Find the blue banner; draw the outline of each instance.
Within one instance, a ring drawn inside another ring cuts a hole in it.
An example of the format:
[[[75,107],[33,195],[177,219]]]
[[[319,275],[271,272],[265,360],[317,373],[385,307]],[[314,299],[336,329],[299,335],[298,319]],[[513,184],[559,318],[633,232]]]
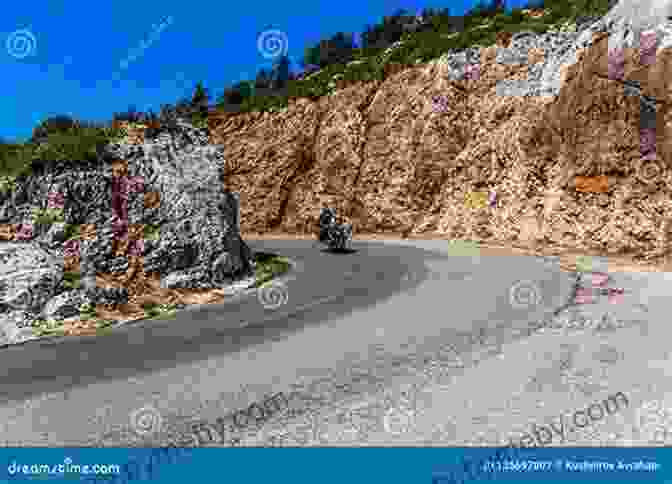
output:
[[[582,483],[607,482],[672,483],[672,448],[499,448],[275,448],[183,449],[173,448],[151,449],[81,449],[4,448],[1,452],[3,465],[0,482],[54,481],[76,481],[108,483],[152,482],[163,483],[243,483],[247,484],[277,482],[335,484],[384,483],[462,484],[495,480],[500,483],[543,482]]]

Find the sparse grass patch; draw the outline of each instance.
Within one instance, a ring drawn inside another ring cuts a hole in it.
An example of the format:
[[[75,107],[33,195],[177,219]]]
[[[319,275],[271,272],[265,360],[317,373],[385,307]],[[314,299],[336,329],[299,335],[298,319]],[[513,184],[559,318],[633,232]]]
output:
[[[160,225],[156,224],[152,225],[153,224],[148,224],[143,227],[143,238],[146,240],[158,240],[160,233]]]
[[[260,252],[255,254],[255,287],[259,287],[278,276],[287,272],[290,268],[290,264],[287,258],[273,254]]]
[[[153,304],[143,304],[143,308],[145,311],[147,320],[168,319],[174,319],[176,312],[176,306],[173,304]]]
[[[81,237],[81,229],[79,224],[67,224],[64,228],[65,240],[79,240]]]
[[[39,319],[32,323],[31,328],[34,334],[39,337],[52,336],[66,336],[68,333],[65,320],[51,319]],[[115,322],[110,320],[104,320],[100,319],[100,320],[91,321],[95,326],[96,333],[108,331]]]
[[[77,272],[64,272],[63,277],[63,284],[66,288],[71,289],[81,289],[81,273]]]
[[[35,208],[33,210],[33,223],[37,225],[50,225],[57,222],[64,222],[64,214],[62,209],[56,208],[47,208],[43,209]]]

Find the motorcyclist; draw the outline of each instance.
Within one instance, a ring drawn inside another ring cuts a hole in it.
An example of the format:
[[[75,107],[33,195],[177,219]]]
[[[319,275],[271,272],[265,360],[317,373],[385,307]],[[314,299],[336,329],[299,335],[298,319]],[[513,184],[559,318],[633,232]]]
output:
[[[320,229],[319,238],[320,242],[326,242],[329,237],[329,231],[334,227],[336,223],[336,219],[335,210],[327,207],[324,207],[321,211],[319,222]]]

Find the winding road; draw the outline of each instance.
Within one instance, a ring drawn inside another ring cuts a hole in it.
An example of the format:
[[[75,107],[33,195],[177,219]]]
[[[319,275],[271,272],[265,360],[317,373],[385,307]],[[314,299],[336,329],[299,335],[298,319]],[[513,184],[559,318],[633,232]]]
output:
[[[563,272],[555,261],[537,257],[454,254],[447,241],[354,241],[351,254],[329,254],[305,240],[249,240],[252,249],[283,254],[295,263],[292,272],[262,296],[254,291],[223,303],[182,311],[172,320],[142,322],[105,336],[46,342],[35,341],[0,351],[1,381],[0,423],[5,446],[164,446],[176,435],[188,432],[190,421],[210,422],[276,393],[291,395],[291,411],[236,432],[236,437],[218,435],[214,442],[223,445],[271,445],[282,430],[285,445],[462,445],[505,442],[516,429],[582,407],[611,393],[625,392],[629,399],[628,411],[604,419],[604,424],[628,429],[637,405],[665,395],[668,335],[665,303],[669,288],[668,274],[612,274],[612,283],[626,288],[625,302],[602,301],[579,307],[571,306],[578,285],[586,283],[576,274]],[[616,323],[568,331],[560,321],[569,314],[602,321],[607,313]],[[606,362],[595,355],[608,346],[623,356]],[[144,429],[130,422],[145,411]],[[540,327],[556,321],[554,331]],[[619,439],[635,438],[630,430]],[[590,439],[577,435],[574,442]]]

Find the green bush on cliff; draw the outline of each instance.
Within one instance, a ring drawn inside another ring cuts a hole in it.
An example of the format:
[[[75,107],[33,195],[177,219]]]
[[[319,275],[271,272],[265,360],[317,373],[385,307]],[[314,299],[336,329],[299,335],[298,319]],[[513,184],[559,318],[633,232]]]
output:
[[[0,155],[0,174],[7,176],[18,176],[24,174],[29,175],[34,164],[41,164],[56,163],[62,161],[82,161],[95,162],[100,151],[106,144],[117,139],[122,135],[121,131],[109,128],[84,126],[71,128],[61,131],[52,132],[45,135],[37,142],[30,142],[20,145],[15,145],[4,149]]]
[[[338,90],[337,80],[349,83],[384,80],[387,64],[411,66],[438,58],[449,51],[480,45],[485,46],[495,44],[497,32],[531,31],[541,33],[562,28],[566,30],[580,16],[602,16],[609,10],[608,0],[564,0],[541,7],[547,12],[543,17],[533,18],[522,14],[523,7],[505,11],[497,1],[490,5],[479,5],[457,22],[446,13],[430,13],[427,17],[429,21],[419,32],[412,33],[399,31],[401,17],[393,16],[364,33],[388,41],[388,46],[383,47],[369,43],[356,49],[350,48],[348,55],[327,56],[329,63],[353,59],[346,63],[323,64],[319,71],[305,78],[285,81],[283,90],[263,93],[253,90],[236,97],[237,91],[224,99],[235,99],[240,112],[261,111],[274,111],[287,107],[289,99],[306,98],[314,100]],[[41,164],[56,163],[60,161],[95,161],[102,146],[124,135],[118,130],[73,120],[67,116],[56,116],[43,122],[35,129],[33,138],[27,143],[0,143],[0,175],[16,177],[30,172],[35,163]],[[184,111],[195,126],[207,129],[207,114],[206,103],[209,97],[206,89],[199,83],[193,98],[176,104],[177,111]],[[402,39],[393,49],[389,48],[389,40]],[[3,182],[0,188],[8,190],[11,184]],[[240,86],[249,86],[251,81],[239,82]],[[457,30],[456,24],[462,24],[465,28]]]
[[[516,8],[506,11],[497,6],[479,5],[464,17],[465,30],[456,33],[454,27],[438,21],[432,23],[432,30],[421,32],[404,34],[400,45],[383,56],[384,48],[355,49],[353,56],[355,63],[326,65],[317,73],[308,78],[288,81],[286,93],[280,94],[260,95],[256,94],[246,97],[240,105],[240,111],[268,111],[286,107],[290,98],[306,98],[315,99],[333,92],[335,76],[350,82],[380,80],[384,78],[385,64],[399,64],[410,66],[437,58],[451,50],[462,49],[478,45],[485,46],[495,44],[497,32],[506,31],[514,33],[520,31],[529,31],[540,33],[558,29],[559,25],[572,23],[580,16],[602,16],[608,12],[608,0],[557,1],[542,7],[547,13],[542,17],[527,17],[521,12],[526,7]]]

